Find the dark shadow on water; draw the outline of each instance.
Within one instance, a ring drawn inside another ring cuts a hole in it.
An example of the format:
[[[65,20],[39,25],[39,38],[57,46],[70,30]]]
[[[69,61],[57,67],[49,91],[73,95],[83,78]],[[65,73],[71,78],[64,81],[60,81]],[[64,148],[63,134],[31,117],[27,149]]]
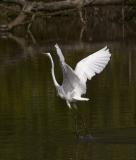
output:
[[[136,144],[136,128],[129,128],[127,129],[114,129],[110,130],[96,131],[96,132],[93,136],[91,135],[80,135],[78,140],[82,142],[93,143],[99,143],[116,144]],[[100,133],[97,133],[98,132]]]

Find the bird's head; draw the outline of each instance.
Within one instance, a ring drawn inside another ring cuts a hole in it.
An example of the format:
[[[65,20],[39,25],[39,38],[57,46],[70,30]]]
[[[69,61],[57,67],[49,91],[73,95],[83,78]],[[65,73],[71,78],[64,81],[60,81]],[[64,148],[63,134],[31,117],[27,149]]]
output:
[[[45,55],[49,57],[50,57],[50,53],[42,53]]]

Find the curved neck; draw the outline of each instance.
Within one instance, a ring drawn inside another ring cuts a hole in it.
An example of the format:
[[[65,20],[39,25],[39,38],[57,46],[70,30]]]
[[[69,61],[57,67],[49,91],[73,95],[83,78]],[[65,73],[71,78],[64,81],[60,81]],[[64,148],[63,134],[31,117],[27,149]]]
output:
[[[54,68],[54,63],[51,55],[49,53],[50,62],[51,60],[51,64],[52,68],[51,66],[51,72],[53,80],[55,86],[58,87],[59,85],[55,77]]]

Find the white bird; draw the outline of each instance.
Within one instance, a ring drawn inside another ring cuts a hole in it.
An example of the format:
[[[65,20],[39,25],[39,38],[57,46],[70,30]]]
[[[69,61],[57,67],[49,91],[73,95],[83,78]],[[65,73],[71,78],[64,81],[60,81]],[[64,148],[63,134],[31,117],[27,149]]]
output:
[[[51,72],[54,84],[56,88],[58,95],[63,99],[65,99],[67,104],[70,109],[71,107],[70,103],[72,102],[79,101],[87,101],[90,99],[88,98],[81,97],[82,95],[86,93],[86,85],[87,79],[91,80],[93,76],[100,73],[106,66],[108,64],[111,55],[107,46],[100,50],[92,54],[78,62],[74,70],[66,63],[63,55],[61,50],[57,44],[56,43],[55,47],[60,61],[61,67],[63,74],[63,80],[62,85],[59,85],[55,77],[54,68],[54,63],[52,57],[50,53],[42,53],[45,54],[50,58],[52,67],[51,68]]]

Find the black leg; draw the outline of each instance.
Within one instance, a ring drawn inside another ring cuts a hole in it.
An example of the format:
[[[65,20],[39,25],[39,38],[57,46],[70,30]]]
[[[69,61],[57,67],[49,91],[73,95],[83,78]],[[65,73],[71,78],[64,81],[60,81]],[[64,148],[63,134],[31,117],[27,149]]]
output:
[[[72,117],[75,123],[75,129],[76,137],[79,137],[78,124],[77,118],[78,118],[76,114],[75,113],[73,108],[71,108]]]
[[[74,103],[73,102],[72,109],[76,116],[75,115],[76,119],[76,127],[79,127],[77,126],[78,122],[77,122],[79,118],[79,122],[81,122],[81,126],[84,131],[84,134],[87,135],[89,133],[84,120],[82,116],[78,110],[77,105]]]

